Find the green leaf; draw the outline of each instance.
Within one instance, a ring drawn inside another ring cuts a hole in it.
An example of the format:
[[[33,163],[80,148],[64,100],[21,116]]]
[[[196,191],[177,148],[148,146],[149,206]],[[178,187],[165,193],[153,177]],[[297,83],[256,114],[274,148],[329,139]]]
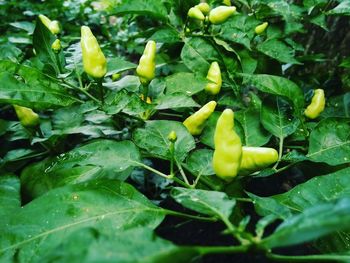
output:
[[[20,208],[21,204],[20,191],[20,181],[18,177],[10,175],[3,175],[1,176],[0,177],[0,208],[1,206],[0,213],[0,222],[5,218],[9,217],[15,210]]]
[[[171,191],[171,196],[179,203],[185,207],[200,213],[220,218],[228,218],[231,214],[236,202],[234,199],[230,200],[226,193],[221,192],[201,190],[195,189],[190,189],[178,187],[174,187]]]
[[[5,156],[3,158],[4,163],[14,161],[16,161],[22,158],[23,157],[28,156],[34,153],[35,153],[35,151],[31,149],[23,149],[19,148],[17,149],[11,150],[7,152]]]
[[[274,233],[261,241],[261,245],[267,248],[283,247],[302,243],[313,240],[333,232],[346,229],[350,227],[350,198],[344,198],[335,203],[323,204],[312,207],[307,209],[300,214],[289,218],[280,225],[277,228]]]
[[[187,167],[193,172],[198,174],[196,175],[201,175],[203,176],[216,174],[215,173],[212,166],[213,152],[213,150],[207,149],[198,149],[200,150],[193,151],[187,159],[186,161]]]
[[[291,134],[295,132],[298,127],[300,122],[299,119],[294,118],[289,105],[284,101],[281,98],[276,97],[264,99],[261,109],[261,121],[265,129],[267,130],[275,136],[279,138],[284,138]]]
[[[130,92],[134,92],[139,91],[140,83],[139,77],[131,75],[126,75],[119,80],[114,82],[111,82],[103,83],[103,86],[108,88],[114,91],[119,91],[124,89],[125,90]]]
[[[249,83],[253,85],[258,89],[263,92],[275,95],[284,97],[291,101],[295,107],[294,111],[301,111],[304,106],[304,95],[301,89],[293,82],[287,79],[282,77],[264,74],[259,74],[253,75],[243,74],[244,81]]]
[[[309,150],[307,156],[311,160],[315,162],[322,162],[326,163],[330,165],[338,165],[343,164],[350,163],[350,139],[349,135],[350,125],[350,119],[334,118],[328,118],[319,122],[317,126],[311,131],[310,138]]]
[[[137,65],[128,61],[126,61],[121,58],[115,57],[117,58],[109,58],[108,60],[107,67],[107,71],[106,76],[110,76],[114,74],[114,73],[118,73],[126,70],[133,69],[137,67]]]
[[[327,14],[332,15],[339,15],[350,16],[350,2],[348,1],[340,1],[340,4],[338,5],[334,8],[327,12]]]
[[[10,25],[16,28],[21,29],[25,31],[29,34],[33,34],[35,27],[36,26],[32,23],[27,21],[17,21],[19,22],[15,22],[9,23]]]
[[[112,91],[106,96],[105,101],[105,105],[103,106],[103,110],[108,114],[116,114],[123,110],[128,104],[130,101],[130,95],[124,90],[122,90],[118,92]]]
[[[327,31],[329,31],[328,27],[327,26],[327,22],[325,14],[321,13],[323,14],[320,14],[314,17],[310,20],[310,22],[322,28]]]
[[[303,212],[305,209],[313,207],[321,203],[326,203],[333,200],[348,197],[350,189],[350,168],[346,168],[330,174],[315,177],[304,183],[297,185],[291,190],[285,193],[268,197],[259,197],[253,194],[249,194],[254,201],[254,204],[258,213],[264,216],[273,214],[283,219],[290,217],[291,215]]]
[[[139,116],[144,114],[144,112],[151,110],[154,108],[154,105],[151,105],[142,100],[138,94],[138,93],[134,92],[136,93],[129,93],[129,98],[127,98],[128,102],[128,104],[124,107],[125,108],[121,111],[129,115],[135,116],[139,118]]]
[[[294,58],[295,56],[295,50],[288,46],[283,42],[276,39],[269,39],[256,46],[258,50],[259,51],[270,57],[271,57],[279,61],[284,63],[295,64],[302,64]]]
[[[21,54],[22,54],[22,51],[16,47],[16,46],[9,43],[5,43],[0,45],[0,59],[3,60],[10,60],[16,62]]]
[[[98,106],[91,102],[87,102],[84,104],[77,105],[75,106],[67,107],[56,110],[52,116],[52,126],[53,130],[46,134],[47,137],[52,136],[58,135],[73,134],[81,134],[89,136],[92,138],[107,136],[111,136],[120,134],[120,131],[116,130],[111,116],[102,111],[97,110]],[[113,105],[104,105],[105,109],[109,114],[118,112],[123,109],[128,102],[128,100],[126,99],[117,106]],[[115,101],[108,100],[108,103],[115,103]]]
[[[234,16],[230,17],[231,18],[221,25],[213,27],[214,29],[219,31],[218,35],[225,40],[243,45],[245,47],[249,50],[251,49],[250,42],[253,38],[255,33],[254,34],[254,29],[260,22],[252,17],[247,16],[242,14],[235,14]]]
[[[67,240],[68,235],[75,231],[88,227],[93,227],[99,230],[103,234],[111,234],[111,230],[117,232],[141,226],[154,229],[164,219],[164,214],[163,210],[155,206],[146,198],[131,186],[116,180],[99,180],[64,187],[52,190],[45,195],[36,199],[15,212],[8,219],[8,223],[0,225],[0,231],[2,234],[0,241],[0,261],[7,257],[16,257],[16,262],[28,262],[29,257],[34,262],[40,262],[37,260]]]
[[[149,16],[163,20],[167,20],[167,10],[166,8],[161,1],[155,0],[122,0],[121,4],[116,5],[111,11],[112,14],[120,15],[129,14],[136,14],[145,16]]]
[[[260,122],[260,113],[258,109],[250,108],[243,111],[239,111],[235,113],[235,118],[241,125],[243,129],[244,134],[242,143],[246,146],[261,146],[266,144],[270,140],[271,136],[262,126]]]
[[[324,110],[321,114],[321,117],[345,117],[349,118],[350,116],[350,92],[347,92],[347,93],[337,96],[330,97],[327,101],[327,105]]]
[[[171,44],[179,42],[183,41],[182,40],[180,36],[178,31],[172,28],[162,28],[158,30],[149,38],[151,39],[158,43],[167,43]]]
[[[56,157],[52,157],[26,167],[21,174],[22,187],[28,196],[35,197],[41,195],[53,188],[69,184],[73,184],[86,181],[97,178],[105,177],[122,180],[125,180],[133,170],[135,163],[140,161],[140,156],[137,147],[130,141],[123,141],[119,142],[110,140],[97,140],[76,148],[66,153],[63,153]]]
[[[186,66],[192,71],[197,73],[202,76],[206,76],[210,66],[211,62],[220,60],[220,57],[216,49],[207,41],[202,38],[198,37],[193,37],[195,38],[190,38],[185,40],[185,44],[181,52],[181,58]]]
[[[81,101],[69,94],[66,89],[62,87],[55,81],[45,75],[41,72],[33,68],[25,66],[21,66],[9,61],[0,61],[0,70],[2,71],[0,74],[0,103],[18,104],[19,105],[37,109],[43,109],[61,106],[68,106]],[[14,74],[18,74],[19,78],[15,78]]]
[[[181,72],[173,74],[167,77],[166,78],[166,94],[170,94],[180,92],[188,96],[191,96],[203,90],[207,84],[207,80],[205,78],[201,78],[194,75],[196,74],[185,72]]]
[[[167,94],[162,96],[159,96],[155,102],[156,103],[157,103],[156,109],[160,110],[169,109],[181,108],[190,107],[199,107],[201,106],[192,99],[192,98],[187,95],[178,92],[178,93]]]
[[[184,262],[190,262],[192,258],[199,255],[195,250],[189,247],[183,248],[175,245],[168,241],[158,237],[150,229],[138,227],[124,231],[118,231],[114,234],[106,235],[99,233],[93,228],[86,228],[74,232],[61,244],[54,249],[43,256],[41,262],[68,262],[72,263],[91,262],[110,262],[127,263],[134,262],[157,263],[167,262],[171,263]]]
[[[177,135],[177,140],[175,143],[175,156],[178,161],[181,162],[183,161],[191,150],[195,148],[195,142],[192,136],[183,125],[182,123],[174,121],[160,120],[154,121],[147,121],[145,127],[146,128],[140,128],[135,131],[133,135],[133,139],[137,145],[141,148],[145,150],[152,156],[157,157],[163,159],[170,160],[171,156],[169,150],[170,143],[168,139],[167,140],[168,135],[171,131],[175,131]]]
[[[64,56],[62,50],[57,54],[52,50],[52,45],[56,38],[42,22],[39,16],[36,21],[36,25],[33,36],[33,44],[36,54],[41,61],[50,65],[55,71],[56,75],[60,73],[60,69],[64,67],[65,62],[64,61]]]
[[[249,52],[245,49],[243,50],[238,52],[240,59],[241,66],[242,68],[242,72],[248,74],[253,74],[255,71],[257,67],[258,63],[258,61],[251,56]]]

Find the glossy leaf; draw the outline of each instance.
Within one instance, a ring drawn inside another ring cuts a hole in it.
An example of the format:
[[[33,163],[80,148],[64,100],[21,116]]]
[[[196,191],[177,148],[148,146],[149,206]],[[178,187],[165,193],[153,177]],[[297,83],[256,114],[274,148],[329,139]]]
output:
[[[232,210],[236,203],[234,199],[230,200],[226,194],[222,192],[210,191],[194,189],[189,189],[177,187],[174,187],[171,192],[171,196],[179,203],[185,207],[200,213],[220,218],[228,218],[232,212]]]
[[[181,42],[181,38],[178,31],[174,30],[175,29],[168,27],[170,28],[165,28],[157,30],[150,38],[151,39],[157,42],[162,43],[174,43]]]
[[[197,107],[201,106],[192,99],[192,98],[187,95],[177,92],[179,93],[174,93],[167,95],[161,96],[160,95],[156,101],[157,104],[156,109],[160,110],[169,109],[181,108],[190,107]]]
[[[114,180],[89,181],[91,182],[67,186],[53,190],[29,203],[12,215],[8,220],[8,224],[4,224],[0,226],[0,230],[2,234],[0,241],[0,259],[13,257],[16,251],[16,258],[17,262],[28,262],[29,257],[34,262],[66,241],[67,237],[73,232],[88,227],[93,227],[105,234],[110,234],[112,229],[117,232],[141,226],[148,228],[155,228],[163,219],[164,213],[161,209],[156,207],[130,185]]]
[[[135,131],[133,135],[133,138],[136,144],[141,148],[145,150],[152,156],[168,160],[170,160],[170,154],[169,150],[170,142],[167,138],[169,133],[172,131],[175,131],[177,136],[177,140],[175,143],[175,156],[179,162],[183,161],[191,150],[195,148],[195,143],[193,138],[191,135],[183,125],[182,123],[174,121],[158,120],[156,121],[150,121],[146,122],[145,128],[140,128]]]
[[[188,168],[193,172],[197,173],[197,175],[211,175],[215,174],[212,165],[213,154],[213,150],[205,149],[198,149],[200,150],[193,151],[187,159],[186,163]]]
[[[133,69],[137,67],[137,65],[128,61],[126,61],[121,58],[112,58],[108,60],[107,67],[107,71],[106,76],[110,76],[114,74],[114,73],[118,73],[126,70]]]
[[[63,262],[79,263],[83,261],[88,263],[97,262],[109,262],[128,263],[135,262],[158,263],[167,262],[171,263],[184,262],[189,262],[193,257],[197,256],[196,250],[189,247],[179,247],[164,239],[157,237],[151,229],[139,227],[124,231],[119,231],[109,235],[102,234],[93,228],[87,228],[74,232],[68,237],[66,241],[58,246],[53,250],[44,255],[42,260],[58,262]],[[65,251],[64,255],[61,251]]]
[[[266,130],[273,134],[275,136],[279,138],[284,138],[291,134],[295,132],[299,125],[299,120],[295,118],[292,113],[289,105],[284,101],[277,97],[264,100],[261,109],[261,122]]]
[[[294,59],[295,55],[294,49],[288,46],[284,43],[283,42],[276,39],[270,39],[263,42],[257,46],[257,49],[264,54],[277,60],[284,63],[297,64],[301,64],[295,58]]]
[[[300,214],[289,218],[280,225],[279,225],[274,233],[262,241],[261,245],[267,248],[283,247],[302,243],[316,239],[330,233],[340,230],[348,229],[350,226],[350,199],[344,198],[335,203],[323,204],[312,207],[307,209]]]
[[[243,129],[244,134],[242,143],[246,146],[260,146],[264,145],[270,140],[271,134],[268,133],[261,124],[260,119],[260,114],[258,109],[256,109],[250,108],[250,109],[242,111],[237,111],[235,114],[235,120],[237,120],[241,125]]]
[[[42,109],[61,106],[67,106],[80,101],[80,100],[72,96],[62,87],[55,81],[48,77],[38,70],[27,66],[21,66],[9,61],[0,61],[0,68],[2,72],[0,74],[0,102],[4,103],[19,104],[19,105],[37,109]],[[15,71],[18,66],[16,73],[20,76],[20,79],[14,77]]]
[[[330,165],[336,165],[350,163],[350,136],[349,138],[350,123],[349,119],[333,118],[327,118],[320,122],[311,132],[310,136],[310,140],[309,151],[307,157],[311,160],[315,162],[324,162]]]
[[[197,37],[195,38],[185,39],[185,45],[181,52],[181,57],[185,65],[193,72],[195,72],[205,77],[206,76],[212,61],[219,61],[219,55],[215,48],[207,41],[201,38]]]
[[[20,192],[20,182],[19,178],[13,175],[3,175],[1,176],[0,177],[0,208],[1,206],[0,213],[0,221],[2,221],[12,214],[16,209],[20,208],[21,203]]]
[[[97,178],[105,177],[116,179],[125,180],[137,164],[134,162],[139,162],[140,158],[138,150],[132,142],[128,141],[119,142],[110,140],[97,140],[76,148],[66,153],[61,154],[56,157],[49,158],[26,167],[21,174],[21,181],[23,189],[28,196],[35,197],[41,195],[53,188],[65,185],[88,181]]]
[[[205,88],[207,81],[206,79],[198,77],[195,76],[195,74],[186,72],[180,72],[166,77],[166,93],[169,94],[180,92],[188,96],[191,96],[201,91]]]
[[[280,218],[285,219],[289,217],[293,214],[297,214],[303,212],[305,209],[310,208],[319,204],[342,198],[348,197],[350,190],[350,168],[346,168],[330,174],[315,177],[304,183],[297,185],[291,190],[285,193],[268,197],[261,197],[250,194],[251,197],[254,201],[255,206],[258,213],[265,216],[267,215],[274,214]]]
[[[304,107],[304,96],[302,90],[293,82],[287,79],[282,77],[264,74],[249,75],[243,74],[245,81],[253,85],[258,89],[263,92],[287,98],[287,99],[292,102],[295,108],[294,110],[299,111]]]
[[[159,19],[166,20],[167,18],[167,11],[163,3],[156,0],[123,0],[120,4],[116,5],[110,12],[113,14],[119,15],[128,14],[137,14],[141,15],[154,17]]]

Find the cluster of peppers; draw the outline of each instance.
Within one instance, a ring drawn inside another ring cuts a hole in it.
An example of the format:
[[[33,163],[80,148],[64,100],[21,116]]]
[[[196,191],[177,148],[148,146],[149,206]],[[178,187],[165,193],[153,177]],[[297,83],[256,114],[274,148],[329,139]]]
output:
[[[213,157],[213,167],[216,175],[226,181],[230,181],[239,174],[242,175],[249,174],[267,167],[274,163],[278,160],[278,153],[274,148],[260,147],[248,147],[242,146],[240,138],[234,130],[234,112],[230,109],[226,109],[221,114],[217,121],[214,137],[214,141],[215,149]],[[199,135],[203,130],[206,121],[214,111],[216,106],[216,101],[211,101],[186,119],[183,123],[184,125],[192,135]]]
[[[225,109],[220,116],[217,121],[214,137],[214,141],[215,149],[213,157],[213,167],[217,176],[228,182],[229,182],[238,175],[250,174],[263,169],[278,161],[278,153],[274,148],[260,147],[250,147],[242,146],[240,138],[234,130],[234,112],[230,109]],[[105,75],[107,71],[107,61],[95,37],[88,26],[81,26],[81,41],[82,55],[84,70],[88,75],[95,79],[102,79]],[[192,18],[202,20],[206,19],[204,15],[208,15],[208,20],[214,24],[222,23],[227,19],[235,12],[236,8],[231,6],[220,6],[211,10],[208,4],[202,3],[191,8],[188,12],[188,16]],[[139,62],[136,72],[142,84],[147,85],[155,76],[155,67],[156,43],[152,40],[147,42],[146,46]],[[210,101],[186,119],[183,124],[192,135],[200,135],[204,128],[206,120],[211,116],[215,109],[217,104],[215,101]],[[207,74],[207,78],[208,82],[204,89],[208,94],[215,95],[219,93],[221,89],[222,83],[221,71],[218,62],[214,61],[211,64]],[[310,104],[306,109],[304,113],[306,117],[313,119],[317,118],[324,109],[325,105],[325,95],[323,89],[316,89]],[[18,118],[24,127],[36,127],[40,122],[39,115],[29,108],[17,105],[13,105]],[[55,35],[60,32],[59,22],[51,20],[45,16],[41,15],[39,17],[43,24]],[[261,34],[266,30],[268,23],[266,22],[255,28],[255,34]],[[58,38],[52,43],[52,48],[56,53],[62,48]],[[173,133],[169,138],[175,142],[177,134]],[[146,94],[142,94],[140,99],[145,100]],[[147,103],[151,103],[151,98],[146,98]]]
[[[219,6],[213,9],[210,9],[210,6],[206,3],[201,3],[189,9],[188,14],[187,12],[188,17],[196,20],[203,21],[208,21],[213,24],[220,24],[226,21],[229,17],[235,13],[236,9],[236,7],[232,6]]]

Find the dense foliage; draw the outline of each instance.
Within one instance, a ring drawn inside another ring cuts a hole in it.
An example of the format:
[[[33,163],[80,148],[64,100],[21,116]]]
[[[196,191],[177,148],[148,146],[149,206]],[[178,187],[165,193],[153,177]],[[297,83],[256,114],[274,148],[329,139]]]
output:
[[[350,261],[350,68],[349,1],[301,0],[265,0],[208,1],[209,7],[194,0],[99,0],[22,1],[8,0],[0,3],[0,38],[0,262],[199,262]]]

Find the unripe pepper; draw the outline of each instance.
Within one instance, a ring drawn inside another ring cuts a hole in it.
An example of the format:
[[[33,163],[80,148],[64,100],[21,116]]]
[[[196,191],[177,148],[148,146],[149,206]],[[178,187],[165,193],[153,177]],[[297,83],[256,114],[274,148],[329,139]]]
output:
[[[53,22],[52,20],[49,26],[49,29],[52,33],[56,35],[56,34],[60,33],[61,29],[60,31],[60,25],[58,21],[57,20],[53,20]]]
[[[199,20],[203,21],[205,18],[205,17],[201,10],[195,6],[195,7],[190,8],[188,12],[188,17]]]
[[[168,140],[173,143],[175,143],[177,140],[177,135],[175,131],[171,131],[168,135]]]
[[[184,125],[187,129],[192,135],[200,135],[204,127],[206,121],[214,111],[217,104],[215,101],[210,101],[197,111],[186,119],[183,123]]]
[[[29,108],[17,105],[13,105],[14,108],[17,116],[22,126],[27,127],[33,127],[37,126],[40,122],[40,120],[39,115]]]
[[[255,33],[259,35],[260,34],[261,34],[265,31],[268,26],[268,22],[265,22],[255,27]]]
[[[325,107],[325,97],[324,90],[322,89],[316,89],[312,98],[311,103],[306,109],[304,112],[305,116],[311,119],[313,119],[317,118],[324,109]]]
[[[231,1],[229,0],[224,0],[221,2],[227,6],[231,6]]]
[[[240,174],[244,175],[245,174],[249,174],[266,168],[272,164],[276,163],[278,160],[278,153],[275,149],[266,147],[251,147],[243,146],[242,149],[242,158],[239,173]]]
[[[232,6],[220,6],[211,10],[209,14],[209,21],[213,24],[220,24],[226,21],[229,17],[235,13],[236,9],[236,7]]]
[[[213,95],[215,95],[219,93],[221,89],[222,84],[221,71],[218,63],[216,62],[212,62],[207,74],[207,78],[209,81],[205,88],[205,91]]]
[[[196,7],[205,15],[207,15],[210,11],[210,6],[206,3],[201,3],[199,4],[198,4],[194,7]]]
[[[136,72],[139,77],[142,84],[148,84],[155,76],[155,65],[156,47],[156,43],[152,40],[147,42],[144,52],[140,59],[139,64],[136,69]]]
[[[54,52],[58,53],[61,49],[61,43],[59,39],[57,39],[52,43],[51,47]]]
[[[81,43],[83,62],[84,69],[87,74],[94,78],[102,78],[106,74],[107,70],[107,62],[105,56],[101,50],[96,38],[92,33],[89,27],[85,26],[81,26]]]
[[[51,21],[49,18],[44,15],[40,14],[39,17],[39,18],[44,25],[51,31],[51,33],[56,35],[57,34],[60,32],[60,26],[58,21],[56,20]]]
[[[215,149],[213,157],[213,168],[217,176],[228,182],[232,181],[234,177],[236,177],[240,168],[242,156],[242,146],[240,138],[234,130],[234,112],[229,109],[225,109],[218,119],[214,135],[214,141]]]
[[[113,81],[117,81],[119,78],[120,80],[121,74],[119,73],[115,73],[111,76],[112,80]]]

